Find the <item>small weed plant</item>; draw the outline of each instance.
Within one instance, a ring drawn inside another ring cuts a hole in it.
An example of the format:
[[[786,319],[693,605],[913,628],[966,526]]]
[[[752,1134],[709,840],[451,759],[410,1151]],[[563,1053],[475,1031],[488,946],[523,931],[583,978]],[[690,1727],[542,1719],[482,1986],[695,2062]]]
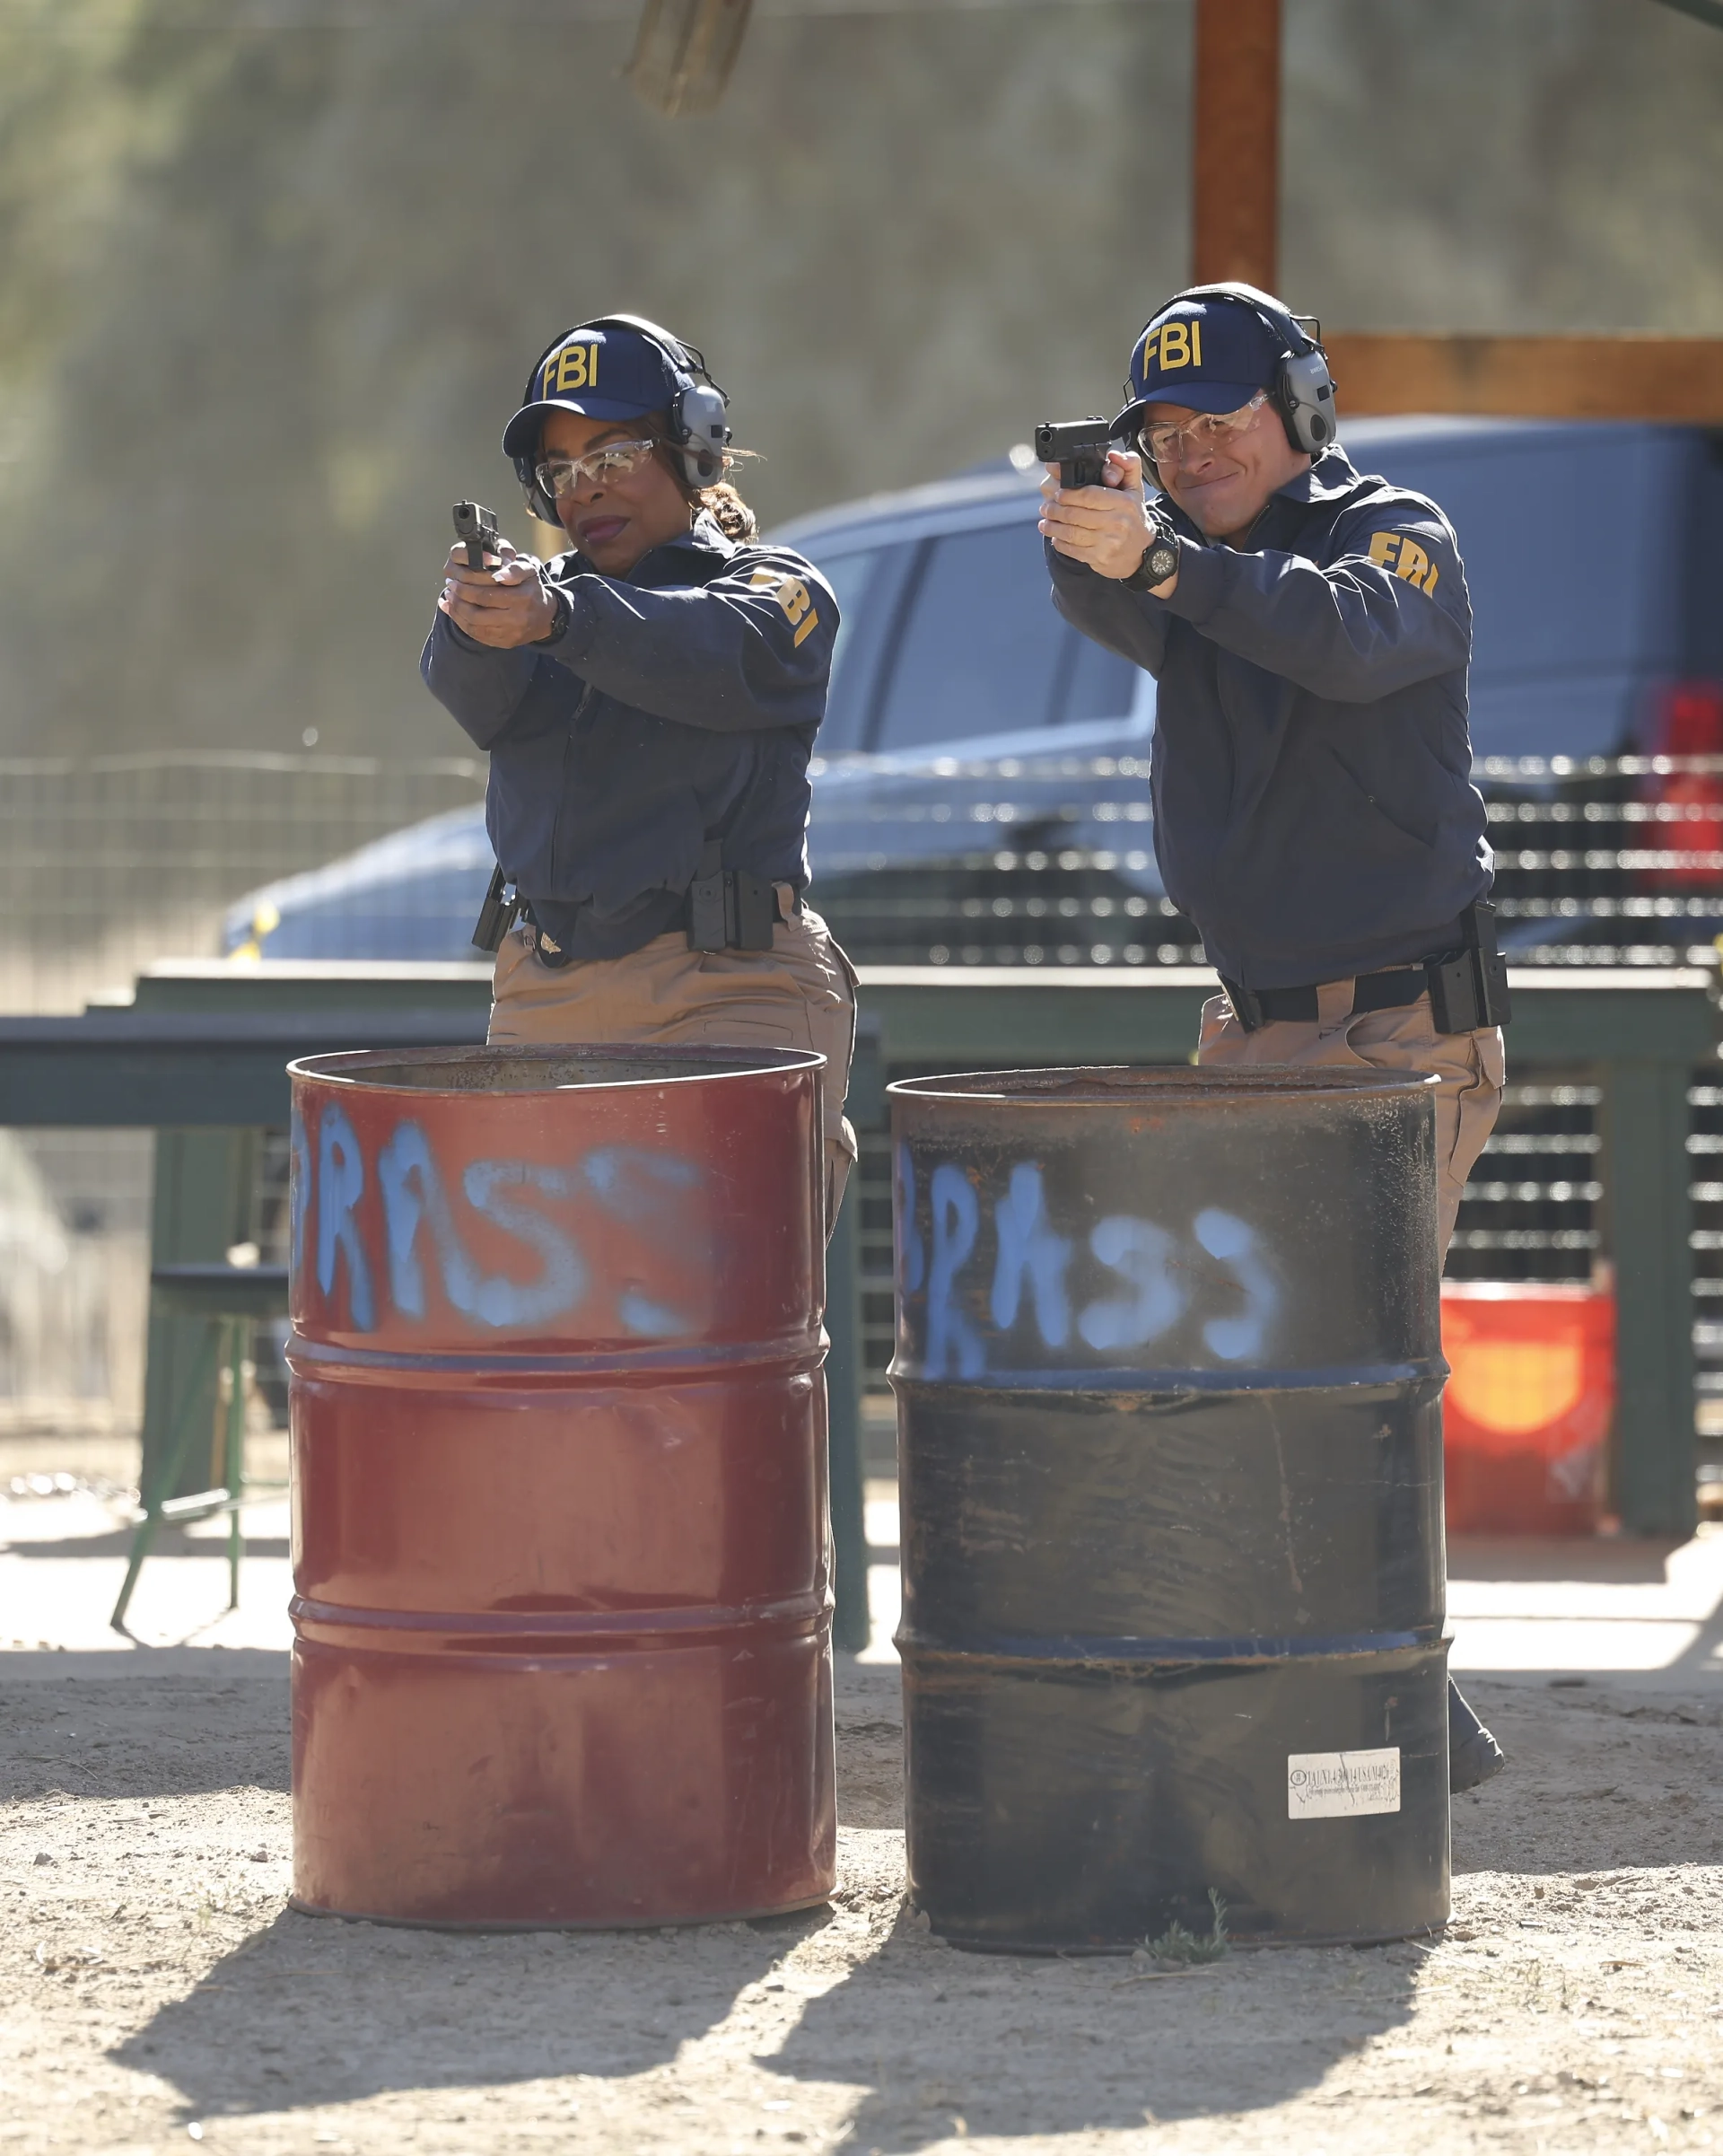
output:
[[[1197,1935],[1176,1920],[1160,1935],[1146,1939],[1141,1951],[1152,1960],[1185,1968],[1217,1961],[1229,1952],[1229,1937],[1226,1927],[1227,1905],[1216,1889],[1207,1889],[1211,1910],[1211,1924],[1207,1935]]]

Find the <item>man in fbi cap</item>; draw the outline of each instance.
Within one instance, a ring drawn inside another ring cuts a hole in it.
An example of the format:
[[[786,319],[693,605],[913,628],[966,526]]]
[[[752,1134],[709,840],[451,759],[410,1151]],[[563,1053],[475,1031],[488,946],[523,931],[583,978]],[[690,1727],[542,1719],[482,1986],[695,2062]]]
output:
[[[1472,612],[1454,530],[1433,501],[1355,469],[1336,438],[1334,385],[1315,326],[1253,286],[1194,286],[1158,309],[1133,346],[1129,387],[1101,486],[1064,489],[1050,470],[1042,520],[1055,606],[1083,633],[1147,669],[1159,681],[1151,781],[1156,851],[1168,897],[1195,923],[1226,992],[1205,1004],[1196,1058],[1201,1065],[1360,1065],[1437,1074],[1437,1233],[1445,1256],[1467,1175],[1494,1124],[1502,1092],[1506,979],[1495,950],[1484,804],[1472,784],[1466,694]],[[1501,1750],[1450,1688],[1450,1784],[1465,1790],[1501,1770]]]

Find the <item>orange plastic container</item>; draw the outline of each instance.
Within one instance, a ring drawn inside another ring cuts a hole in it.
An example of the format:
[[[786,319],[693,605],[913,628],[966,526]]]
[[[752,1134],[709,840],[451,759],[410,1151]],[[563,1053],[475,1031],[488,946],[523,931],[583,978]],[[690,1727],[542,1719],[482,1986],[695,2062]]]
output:
[[[1597,1531],[1604,1506],[1607,1441],[1614,1406],[1614,1298],[1611,1291],[1579,1285],[1465,1282],[1443,1284],[1442,1345],[1451,1371],[1443,1398],[1447,1524],[1450,1532],[1582,1535]]]

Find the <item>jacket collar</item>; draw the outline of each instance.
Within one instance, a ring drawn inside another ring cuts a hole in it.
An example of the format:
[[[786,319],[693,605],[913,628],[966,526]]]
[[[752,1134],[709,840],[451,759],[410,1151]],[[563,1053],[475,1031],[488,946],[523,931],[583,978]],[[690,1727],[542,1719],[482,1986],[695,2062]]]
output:
[[[739,550],[739,543],[726,536],[708,510],[699,510],[690,530],[647,551],[624,581],[645,587],[684,580],[690,555],[709,569],[713,560],[726,562]],[[572,549],[548,564],[551,575],[563,577],[598,573],[577,549]]]
[[[1302,473],[1278,491],[1278,496],[1302,504],[1313,505],[1343,499],[1359,483],[1360,476],[1339,443],[1335,443],[1316,459]]]

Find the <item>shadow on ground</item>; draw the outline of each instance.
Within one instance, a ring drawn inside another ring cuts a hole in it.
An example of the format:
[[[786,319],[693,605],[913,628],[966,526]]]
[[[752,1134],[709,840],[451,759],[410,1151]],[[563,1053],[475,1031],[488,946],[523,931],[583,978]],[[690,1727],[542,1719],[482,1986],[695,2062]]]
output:
[[[682,2045],[725,2020],[742,1988],[764,1976],[791,1947],[833,1922],[824,1907],[790,1918],[666,1933],[469,1934],[388,1927],[285,1912],[216,1966],[189,1995],[168,2005],[110,2055],[119,2064],[167,2080],[179,2093],[186,2117],[206,2118],[353,2102],[388,2091],[490,2087],[555,2077],[627,2078],[674,2059]]]
[[[1338,2061],[1407,2019],[1413,1949],[1244,1955],[1189,1976],[1143,1982],[1120,1959],[1072,1962],[960,1955],[931,1940],[905,1911],[884,1942],[832,1990],[813,1999],[781,2051],[756,2057],[759,2068],[796,2082],[860,2088],[850,2147],[913,2152],[955,2131],[1011,2136],[1124,2126],[1272,2105],[1314,2085]],[[310,2109],[394,2092],[485,2088],[583,2075],[617,2082],[664,2064],[725,2020],[746,1989],[834,1920],[826,1910],[767,1923],[663,1933],[459,1935],[338,1923],[285,1913],[111,2055],[118,2063],[168,2081],[188,2119]]]
[[[7,1546],[7,1554],[21,1560],[129,1558],[136,1530],[127,1525],[103,1533],[72,1536],[53,1539],[15,1539]],[[195,1558],[227,1560],[225,1535],[192,1534],[171,1523],[161,1528],[151,1547],[150,1558]],[[285,1559],[291,1553],[287,1537],[248,1535],[242,1538],[243,1557]]]
[[[246,1787],[284,1792],[290,1786],[287,1657],[196,1649],[197,1672],[155,1674],[156,1653],[140,1649],[102,1656],[13,1654],[0,1658],[0,1714],[7,1737],[0,1759],[0,1801],[29,1800],[59,1790],[83,1798],[127,1799],[199,1793]],[[119,1674],[83,1674],[92,1664],[118,1665]]]
[[[1447,1574],[1451,1580],[1664,1584],[1671,1555],[1684,1545],[1677,1538],[1649,1538],[1616,1536],[1549,1538],[1450,1535],[1447,1543]]]
[[[808,2009],[771,2068],[803,2082],[866,2082],[845,2147],[864,2153],[915,2151],[951,2135],[1045,2136],[1124,2128],[1273,2106],[1316,2085],[1338,2062],[1409,2019],[1413,1972],[1424,1957],[1413,1947],[1265,1951],[1233,1954],[1219,1964],[1175,1976],[1144,1976],[1124,1959],[1063,1959],[961,1954],[930,1938],[906,1909],[879,1951]]]

